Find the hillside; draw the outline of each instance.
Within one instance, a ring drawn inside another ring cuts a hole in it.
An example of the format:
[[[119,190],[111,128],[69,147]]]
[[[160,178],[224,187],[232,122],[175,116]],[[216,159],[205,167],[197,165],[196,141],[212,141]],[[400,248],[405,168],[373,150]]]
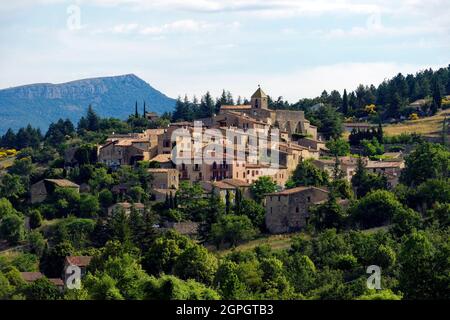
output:
[[[166,96],[135,75],[130,74],[121,76],[86,79],[59,84],[34,84],[0,90],[0,133],[4,133],[8,128],[17,129],[30,123],[36,127],[40,127],[44,132],[49,124],[61,118],[70,118],[75,124],[85,112],[90,104],[101,117],[114,117],[122,119],[133,113],[136,99],[139,103],[141,112],[144,99],[147,104],[147,109],[161,114],[174,108],[175,100]]]
[[[450,109],[448,109],[438,113],[434,116],[422,118],[418,120],[411,120],[396,124],[388,125],[383,128],[384,132],[389,136],[399,135],[403,133],[415,133],[423,135],[427,137],[440,137],[442,130],[443,121],[445,117],[449,118],[450,114]]]

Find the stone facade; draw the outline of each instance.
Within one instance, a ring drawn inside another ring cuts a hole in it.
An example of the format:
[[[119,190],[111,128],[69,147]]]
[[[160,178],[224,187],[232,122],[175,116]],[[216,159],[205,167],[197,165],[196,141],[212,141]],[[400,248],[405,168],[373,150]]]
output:
[[[174,169],[149,169],[148,171],[152,176],[153,178],[149,186],[153,189],[178,189],[179,185],[179,174],[178,170]]]
[[[278,234],[283,233],[297,232],[305,227],[309,218],[309,214],[308,210],[310,206],[325,200],[328,198],[328,191],[324,189],[313,187],[297,187],[299,188],[288,189],[277,193],[273,193],[266,195],[266,213],[265,220],[266,226],[270,233]]]
[[[48,196],[51,195],[56,188],[68,188],[76,190],[76,192],[79,192],[80,186],[68,180],[64,179],[44,179],[32,185],[30,190],[31,196],[31,202],[32,204],[44,202]]]
[[[306,135],[313,139],[317,139],[317,127],[314,126],[306,119],[303,111],[283,110],[270,110],[268,104],[268,96],[263,92],[261,88],[259,88],[252,96],[251,101],[251,105],[233,106],[222,106],[221,109],[220,114],[223,118],[218,119],[218,122],[227,126],[235,126],[240,128],[247,129],[266,125],[278,127],[282,131],[288,133],[289,136],[296,134]],[[241,115],[240,119],[235,118],[237,114]],[[248,119],[253,119],[253,122]]]

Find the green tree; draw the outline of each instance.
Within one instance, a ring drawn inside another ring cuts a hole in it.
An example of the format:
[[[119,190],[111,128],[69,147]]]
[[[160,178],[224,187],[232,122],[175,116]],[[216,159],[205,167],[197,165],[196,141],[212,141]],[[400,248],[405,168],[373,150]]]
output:
[[[117,280],[113,279],[112,277],[105,273],[100,273],[95,275],[89,274],[85,277],[84,284],[89,293],[89,297],[96,300],[124,300],[124,298],[117,287]]]
[[[215,276],[214,284],[218,287],[222,297],[227,300],[237,299],[241,299],[246,297],[245,286],[241,281],[238,276],[237,271],[238,266],[235,262],[227,260],[222,260]]]
[[[227,215],[219,218],[218,222],[212,225],[211,232],[211,238],[214,243],[218,246],[224,242],[228,243],[232,246],[236,245],[240,242],[249,240],[253,238],[257,233],[251,221],[247,216],[233,215]]]
[[[250,219],[253,224],[255,228],[257,228],[262,231],[264,230],[265,224],[265,208],[260,204],[251,199],[243,199],[241,204],[242,212],[245,215]]]
[[[7,215],[18,214],[18,213],[14,208],[10,201],[8,199],[4,198],[0,198],[0,220]]]
[[[30,252],[40,257],[44,252],[46,244],[46,241],[44,237],[39,231],[35,230],[33,230],[27,234],[27,238],[28,244],[30,248]]]
[[[311,208],[310,213],[311,217],[310,220],[311,224],[313,224],[317,230],[332,228],[341,229],[345,226],[346,220],[346,216],[345,212],[341,206],[337,202],[335,197],[331,195],[327,201],[327,202],[317,205]]]
[[[87,130],[92,131],[98,131],[99,129],[99,122],[100,120],[98,116],[93,109],[91,105],[89,105],[86,116],[87,126]]]
[[[1,219],[0,224],[0,238],[7,240],[10,245],[16,245],[20,243],[25,238],[24,222],[23,218],[17,214],[7,214]]]
[[[26,288],[25,293],[27,300],[57,300],[62,297],[57,287],[47,278],[43,277],[35,281]]]
[[[9,168],[8,172],[13,175],[26,176],[30,176],[33,172],[35,168],[35,167],[32,163],[32,159],[28,157],[27,157],[19,159],[15,159],[13,165]]]
[[[288,276],[290,280],[296,291],[305,294],[314,287],[317,275],[317,271],[315,265],[308,256],[303,255],[299,253],[296,253],[288,260],[287,271]]]
[[[449,177],[450,161],[450,152],[442,146],[438,144],[426,143],[422,143],[409,155],[406,157],[405,162],[406,167],[402,172],[399,180],[409,186],[415,187],[429,179],[444,179]]]
[[[361,144],[363,148],[363,154],[366,156],[371,156],[382,155],[384,152],[384,146],[379,142],[377,138],[373,137],[370,141],[365,139],[361,141]]]
[[[64,265],[64,261],[66,257],[71,255],[76,251],[73,247],[70,242],[62,242],[51,248],[46,247],[42,257],[40,261],[40,269],[44,274],[50,278],[56,278],[60,277]]]
[[[347,156],[350,152],[350,144],[345,140],[341,138],[337,139],[330,140],[326,143],[326,147],[329,149],[331,154],[336,157],[339,156]]]
[[[199,112],[199,117],[202,118],[212,117],[215,112],[215,105],[211,95],[208,91],[202,98],[201,100]]]
[[[449,277],[447,272],[443,270],[449,267],[448,257],[444,255],[449,253],[448,239],[446,242],[446,248],[442,248],[441,255],[431,240],[429,235],[423,232],[415,232],[408,236],[402,246],[399,257],[400,272],[399,275],[399,285],[400,289],[405,295],[405,299],[429,299],[448,298],[448,283]]]
[[[5,174],[1,181],[1,185],[0,192],[1,196],[7,198],[11,201],[16,204],[18,203],[20,199],[24,197],[27,191],[26,186],[22,178],[17,175]]]
[[[402,205],[391,192],[384,190],[377,190],[369,193],[361,199],[350,208],[350,213],[352,218],[355,223],[363,228],[370,228],[382,226],[390,222],[394,216],[403,215],[405,210]]]
[[[288,182],[286,186],[290,188],[301,186],[324,186],[328,184],[329,179],[328,175],[325,171],[321,170],[314,165],[311,160],[305,160],[298,164],[292,176]]]
[[[314,124],[318,125],[318,131],[322,133],[327,140],[331,138],[339,138],[343,132],[343,128],[342,115],[332,107],[328,105],[325,105],[320,107],[314,115],[312,119]]]
[[[34,209],[30,211],[29,215],[30,221],[29,219],[30,228],[35,229],[41,226],[42,222],[43,219],[40,211],[36,209]]]
[[[196,281],[210,285],[212,284],[218,266],[218,262],[216,257],[208,252],[208,250],[202,246],[198,245],[192,245],[182,252],[176,261],[174,268],[174,273],[182,279],[193,279]]]
[[[79,204],[80,208],[80,217],[87,218],[95,218],[100,210],[100,206],[98,198],[96,196],[88,194],[81,194],[80,196],[80,200]]]
[[[104,189],[99,192],[99,197],[98,195],[100,205],[105,209],[111,206],[114,202],[114,197],[111,191],[107,189]]]
[[[342,109],[341,109],[343,114],[346,115],[348,114],[349,108],[349,104],[348,97],[346,89],[344,89],[343,97],[342,102]]]
[[[364,196],[371,191],[375,190],[386,189],[388,188],[388,184],[386,176],[382,175],[378,175],[367,172],[363,159],[359,158],[357,163],[357,167],[354,175],[351,181],[354,189],[355,189],[357,197],[360,198]]]
[[[191,244],[191,240],[184,236],[180,235],[173,231],[169,231],[162,236],[157,238],[144,255],[143,266],[148,273],[154,275],[158,275],[161,273],[172,273],[175,263],[182,252]]]
[[[165,275],[159,278],[151,277],[145,286],[145,299],[152,300],[219,300],[220,296],[217,292],[201,283],[199,283],[191,279],[186,281],[184,281],[174,276],[169,275]]]
[[[277,184],[273,181],[271,177],[267,176],[263,176],[259,178],[251,185],[251,191],[254,198],[260,204],[265,197],[265,194],[275,192],[277,189]]]

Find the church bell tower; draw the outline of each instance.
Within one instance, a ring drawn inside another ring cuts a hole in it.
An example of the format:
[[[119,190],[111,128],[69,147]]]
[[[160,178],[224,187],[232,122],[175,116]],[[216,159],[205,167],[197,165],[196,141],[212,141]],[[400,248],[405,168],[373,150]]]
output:
[[[268,109],[268,97],[263,91],[259,85],[258,88],[256,92],[252,95],[251,99],[251,103],[252,109]]]

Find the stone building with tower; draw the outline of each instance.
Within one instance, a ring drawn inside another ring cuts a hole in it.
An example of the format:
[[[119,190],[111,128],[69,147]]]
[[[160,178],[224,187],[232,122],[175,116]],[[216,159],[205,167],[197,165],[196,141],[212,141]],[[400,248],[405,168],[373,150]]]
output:
[[[313,139],[317,139],[317,127],[314,126],[306,119],[303,111],[281,110],[275,110],[269,109],[269,104],[268,97],[264,91],[259,87],[252,96],[250,105],[224,105],[221,107],[219,116],[216,120],[228,126],[238,126],[242,123],[250,123],[255,126],[266,125],[277,127],[280,131],[285,132],[290,136],[294,134],[307,136]]]

